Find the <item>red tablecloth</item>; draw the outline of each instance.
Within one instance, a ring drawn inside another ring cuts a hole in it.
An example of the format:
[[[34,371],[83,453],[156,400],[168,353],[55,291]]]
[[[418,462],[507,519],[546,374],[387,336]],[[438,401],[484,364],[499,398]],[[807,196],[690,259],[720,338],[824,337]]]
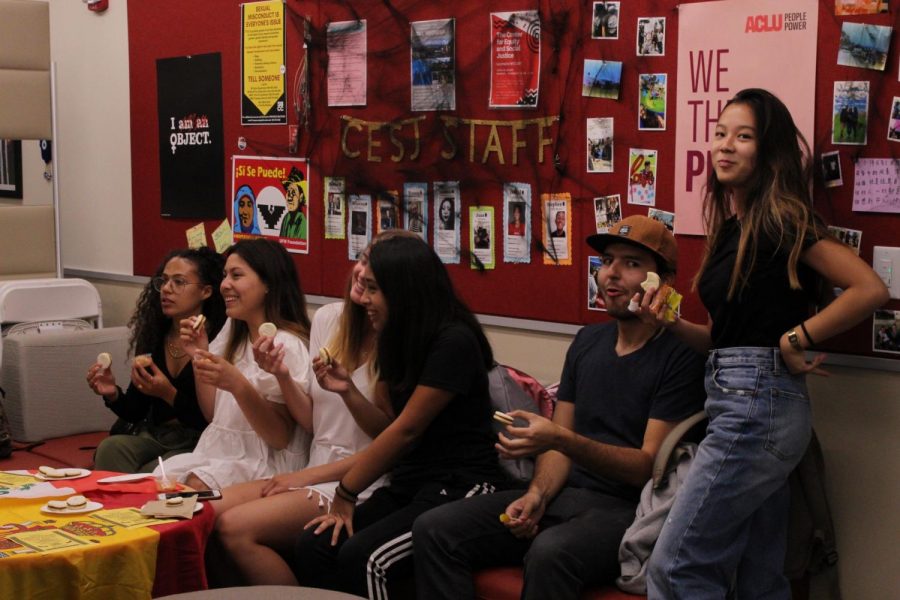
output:
[[[159,533],[155,573],[152,591],[154,597],[205,589],[207,585],[204,561],[206,541],[214,525],[215,515],[212,505],[203,502],[203,509],[190,519],[150,526]],[[117,473],[97,471],[84,478],[51,482],[57,488],[71,488],[93,501],[102,503],[105,509],[138,507],[157,497],[156,482],[151,479],[131,483],[101,484],[96,481]]]

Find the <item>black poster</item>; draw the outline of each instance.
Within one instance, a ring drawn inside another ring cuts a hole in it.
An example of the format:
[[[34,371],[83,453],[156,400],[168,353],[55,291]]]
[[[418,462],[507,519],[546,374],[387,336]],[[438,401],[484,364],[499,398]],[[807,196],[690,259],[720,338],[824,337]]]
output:
[[[168,217],[213,220],[225,218],[224,163],[224,149],[222,115],[221,57],[219,53],[206,54],[157,60],[158,114],[161,192],[161,217]]]

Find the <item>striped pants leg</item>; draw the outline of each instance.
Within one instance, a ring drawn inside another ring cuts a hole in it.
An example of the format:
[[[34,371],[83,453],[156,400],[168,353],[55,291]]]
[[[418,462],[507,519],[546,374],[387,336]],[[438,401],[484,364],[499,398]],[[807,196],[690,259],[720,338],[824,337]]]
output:
[[[376,600],[388,600],[395,585],[413,576],[412,524],[418,516],[434,507],[470,495],[493,492],[494,488],[487,483],[458,489],[439,484],[427,484],[414,490],[397,489],[391,486],[377,490],[369,499],[358,507],[354,516],[354,535],[348,539],[343,534],[337,547],[330,546],[330,529],[316,537],[309,529],[303,533],[296,548],[294,566],[301,585],[339,590]]]

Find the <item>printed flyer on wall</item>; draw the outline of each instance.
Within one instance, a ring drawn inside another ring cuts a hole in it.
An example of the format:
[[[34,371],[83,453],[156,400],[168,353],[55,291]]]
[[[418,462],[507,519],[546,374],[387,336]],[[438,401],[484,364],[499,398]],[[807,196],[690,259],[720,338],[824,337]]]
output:
[[[309,164],[306,159],[265,157],[233,156],[232,161],[232,224],[235,241],[258,236],[273,239],[281,243],[288,251],[296,253],[309,253],[309,205],[308,200]]]
[[[494,108],[508,107],[529,108],[537,108],[538,101],[540,74],[540,48],[541,26],[539,14],[535,9],[526,11],[494,13],[490,14],[491,28],[491,74],[489,107]]]
[[[287,123],[286,97],[286,70],[284,24],[284,3],[280,0],[268,0],[242,4],[242,52],[241,75],[242,94],[241,105],[241,125],[275,125]]]

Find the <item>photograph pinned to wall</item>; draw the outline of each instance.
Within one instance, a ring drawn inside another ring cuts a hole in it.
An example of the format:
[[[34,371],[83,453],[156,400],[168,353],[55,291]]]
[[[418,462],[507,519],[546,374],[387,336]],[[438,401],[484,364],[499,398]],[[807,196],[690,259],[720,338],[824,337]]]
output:
[[[365,106],[367,102],[366,92],[367,84],[367,21],[363,20],[345,21],[328,23],[326,27],[327,69],[327,98],[328,106]]]
[[[889,12],[889,4],[888,0],[835,0],[835,15],[839,16],[850,15],[855,15],[885,13]]]
[[[456,110],[455,59],[455,19],[445,19],[414,22],[410,23],[411,68],[410,72],[411,84],[411,111]]]
[[[665,56],[665,41],[666,17],[643,17],[638,19],[637,24],[636,50],[637,56]]]
[[[618,61],[612,61],[589,59],[584,59],[584,65],[582,91],[582,96],[600,98],[615,99],[619,98],[622,69],[622,63]]]
[[[881,71],[885,69],[892,31],[892,27],[867,24],[842,22],[837,64],[840,65]]]
[[[325,210],[325,239],[345,239],[346,231],[345,221],[346,209],[346,181],[344,177],[325,177],[323,181]]]
[[[874,313],[873,322],[873,351],[900,354],[900,311],[884,310],[879,310]]]
[[[372,203],[370,195],[355,195],[351,194],[348,198],[348,209],[349,217],[347,225],[348,229],[348,259],[354,262],[370,243],[372,238],[372,232],[370,208]]]
[[[861,242],[862,232],[861,230],[850,229],[836,226],[828,226],[827,229],[833,236],[853,250],[855,254],[859,255]]]
[[[380,233],[387,230],[400,228],[399,213],[400,204],[399,195],[395,189],[376,193],[377,202],[376,205],[376,233]]]
[[[894,97],[891,105],[890,114],[888,122],[888,133],[887,138],[889,141],[900,142],[900,97]]]
[[[495,243],[496,237],[494,229],[494,206],[471,206],[469,210],[470,233],[469,242],[471,253],[470,268],[479,270],[494,269],[496,265],[495,256]]]
[[[657,158],[658,154],[656,150],[630,148],[629,155],[628,203],[647,206],[655,206],[656,190]]]
[[[654,130],[661,131],[666,129],[667,85],[667,76],[664,72],[655,74],[639,74],[639,113],[638,129],[644,131]]]
[[[532,206],[531,185],[526,183],[505,183],[503,187],[503,221],[506,225],[506,234],[504,238],[504,246],[503,261],[509,263],[530,263],[531,259],[531,221],[530,217]]]
[[[434,182],[433,186],[434,194],[434,212],[432,221],[434,225],[434,237],[433,241],[435,252],[445,264],[458,264],[460,260],[460,223],[461,219],[460,190],[458,181],[447,181],[445,182]]]
[[[664,224],[669,231],[674,233],[675,213],[661,210],[662,209],[650,208],[648,210],[648,217]]]
[[[601,118],[588,118],[586,125],[586,173],[613,173],[614,125],[614,120],[611,116]]]
[[[834,86],[832,124],[832,143],[838,145],[865,145],[867,141],[867,129],[870,82],[866,81],[835,81]]]
[[[593,198],[596,229],[596,233],[608,233],[610,227],[621,221],[622,218],[620,194],[605,196]]]
[[[599,291],[599,286],[598,277],[601,266],[601,260],[599,256],[588,256],[587,275],[587,288],[588,292],[587,299],[587,306],[588,310],[599,311],[606,311],[605,301]]]
[[[840,157],[840,151],[834,151],[821,154],[823,179],[825,187],[837,187],[843,185]]]
[[[541,50],[540,46],[541,30],[540,16],[537,10],[490,13],[491,46],[490,51],[491,58],[489,108],[536,108],[538,104],[540,78]]]
[[[900,213],[900,162],[892,158],[859,158],[855,164],[853,201],[852,210],[856,212],[871,212]]]
[[[187,229],[186,232],[187,245],[189,249],[194,249],[207,246],[206,237],[205,224],[202,222]]]
[[[620,2],[616,1],[603,1],[599,2],[593,2],[593,11],[591,35],[592,39],[618,39],[619,35],[619,26]]]
[[[562,193],[541,194],[541,205],[542,241],[544,249],[543,264],[572,265],[571,214],[571,195],[567,192]]]
[[[17,140],[8,140],[4,139],[0,141],[0,198],[23,199],[22,178],[22,158],[21,141]]]
[[[285,6],[282,0],[267,0],[241,4],[242,31],[241,42],[241,125],[282,125],[287,123],[286,87]]]
[[[309,191],[308,186],[310,171],[308,160],[301,158],[286,158],[243,156],[232,156],[232,222],[235,241],[259,235],[280,242],[290,253],[309,253]]]
[[[403,204],[404,228],[408,231],[418,234],[423,240],[427,240],[428,189],[427,183],[408,182],[410,183],[404,183],[403,192]]]

